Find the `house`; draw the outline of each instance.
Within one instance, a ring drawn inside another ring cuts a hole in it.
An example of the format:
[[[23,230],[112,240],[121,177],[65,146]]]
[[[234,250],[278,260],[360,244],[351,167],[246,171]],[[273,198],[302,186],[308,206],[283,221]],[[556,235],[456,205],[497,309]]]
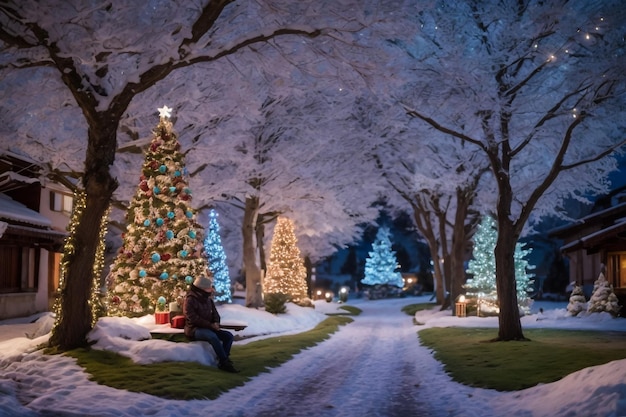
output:
[[[41,167],[26,158],[6,152],[0,155],[0,319],[26,316],[51,309],[54,301],[54,295],[59,285],[60,259],[72,205],[72,194],[63,186],[51,183],[41,176]]]
[[[601,200],[596,206],[600,205],[599,209],[569,225],[552,230],[550,236],[563,240],[562,252],[569,260],[569,266],[570,282],[582,285],[585,294],[588,299],[593,289],[593,284],[598,277],[602,268],[606,267],[605,276],[612,286],[622,306],[621,315],[626,315],[626,195],[622,189],[613,192],[610,199]]]

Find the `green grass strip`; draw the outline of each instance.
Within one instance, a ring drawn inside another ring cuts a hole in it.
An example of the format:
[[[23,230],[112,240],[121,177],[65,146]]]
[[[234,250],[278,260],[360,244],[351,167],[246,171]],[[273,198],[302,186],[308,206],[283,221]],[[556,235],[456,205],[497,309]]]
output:
[[[569,374],[587,367],[599,365],[626,358],[626,332],[590,331],[554,329],[524,329],[524,335],[531,341],[490,342],[497,336],[497,329],[448,327],[449,328],[430,328],[419,331],[420,342],[434,351],[435,358],[444,364],[445,371],[456,381],[469,386],[506,391],[520,390],[544,383],[554,382]]]
[[[130,359],[113,352],[91,349],[77,349],[65,353],[77,359],[77,363],[91,375],[90,379],[96,383],[118,389],[145,393],[168,399],[186,400],[197,399],[214,399],[232,388],[243,385],[252,378],[284,363],[298,353],[327,339],[343,325],[350,323],[354,319],[344,316],[330,316],[311,330],[300,334],[275,337],[261,340],[242,345],[234,345],[231,351],[231,358],[241,372],[236,375],[219,370],[215,367],[205,366],[192,362],[167,362],[145,365],[136,364]],[[179,335],[179,341],[185,340]]]
[[[437,305],[437,304],[433,302],[434,303],[426,303],[410,304],[403,307],[402,307],[401,311],[407,314],[408,315],[413,316],[419,311],[431,309]]]

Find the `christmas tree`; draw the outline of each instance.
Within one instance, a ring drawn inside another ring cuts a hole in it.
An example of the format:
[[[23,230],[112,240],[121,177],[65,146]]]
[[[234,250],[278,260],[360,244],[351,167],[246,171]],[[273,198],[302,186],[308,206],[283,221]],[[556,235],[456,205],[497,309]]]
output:
[[[306,277],[306,269],[298,247],[293,222],[289,219],[283,217],[279,217],[273,235],[270,252],[270,257],[264,284],[264,294],[282,294],[287,296],[288,300],[298,304],[304,305],[308,304]]]
[[[368,252],[368,257],[365,262],[364,277],[361,282],[366,285],[389,285],[403,288],[403,280],[401,274],[397,272],[398,264],[395,252],[392,248],[390,237],[390,231],[388,227],[384,226],[379,228],[374,242],[372,245],[372,251]]]
[[[607,281],[603,272],[600,272],[598,279],[594,283],[593,291],[589,301],[587,311],[590,313],[594,313],[607,312],[614,316],[617,316],[621,307],[612,287]]]
[[[526,249],[521,243],[517,243],[515,248],[514,257],[515,276],[516,280],[517,301],[519,307],[524,314],[529,314],[533,300],[530,298],[529,293],[532,287],[534,274],[527,272],[530,270],[534,269],[534,266],[529,264],[526,258],[533,251],[530,249]]]
[[[216,290],[215,301],[221,302],[232,303],[231,282],[228,266],[226,260],[226,255],[221,241],[221,237],[219,233],[220,228],[217,220],[218,214],[213,208],[209,214],[209,224],[204,243],[204,249],[207,257],[209,269],[213,275],[214,279],[214,285]]]
[[[495,270],[495,256],[494,252],[497,238],[497,230],[495,222],[491,216],[484,216],[474,236],[474,244],[472,258],[468,263],[467,273],[473,276],[466,281],[464,287],[466,290],[466,297],[469,302],[476,303],[477,307],[482,311],[489,312],[493,312],[497,311],[497,300]]]
[[[472,274],[472,278],[468,279],[464,286],[468,300],[475,300],[477,307],[486,312],[493,313],[498,311],[497,294],[495,272],[495,249],[497,238],[497,228],[494,219],[490,216],[485,216],[481,222],[474,237],[473,258],[469,261],[467,273]],[[532,301],[528,293],[533,282],[533,275],[527,272],[535,267],[530,265],[525,257],[531,253],[531,249],[525,249],[522,244],[516,243],[514,255],[514,263],[518,305],[523,314],[529,313]]]
[[[566,309],[571,316],[576,316],[587,309],[587,304],[586,299],[584,295],[582,287],[579,285],[575,285],[570,296],[568,305]]]
[[[153,138],[146,152],[137,190],[126,213],[126,231],[123,235],[122,245],[113,263],[108,280],[110,291],[108,314],[114,315],[139,316],[166,309],[169,302],[179,301],[195,277],[208,272],[206,261],[202,254],[202,227],[196,223],[196,214],[190,206],[192,195],[187,183],[184,157],[180,150],[180,146],[169,119],[171,110],[166,106],[159,109],[160,121],[153,133]]]

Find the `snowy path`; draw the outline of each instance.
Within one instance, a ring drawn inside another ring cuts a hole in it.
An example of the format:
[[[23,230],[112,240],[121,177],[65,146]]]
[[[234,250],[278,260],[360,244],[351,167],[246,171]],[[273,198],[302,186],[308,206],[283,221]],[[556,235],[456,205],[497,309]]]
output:
[[[475,390],[458,384],[459,390],[451,397],[445,394],[450,392],[449,384],[453,384],[427,350],[419,345],[416,326],[412,322],[412,317],[401,312],[402,305],[410,304],[411,300],[401,299],[358,304],[363,311],[361,315],[354,317],[354,322],[344,326],[328,340],[298,355],[286,365],[258,377],[251,382],[224,395],[217,400],[231,403],[230,415],[243,417],[290,416],[294,417],[315,415],[321,417],[357,416],[361,415],[386,417],[403,416],[483,416],[491,414],[483,402],[472,401],[474,406],[467,404],[469,398],[473,398]],[[397,304],[397,309],[388,307],[390,302]],[[446,385],[438,388],[437,381]]]

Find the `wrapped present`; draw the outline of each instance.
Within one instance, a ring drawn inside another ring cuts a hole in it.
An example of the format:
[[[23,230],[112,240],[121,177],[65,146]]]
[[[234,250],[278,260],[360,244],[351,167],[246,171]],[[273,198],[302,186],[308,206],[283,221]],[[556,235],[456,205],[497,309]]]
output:
[[[184,328],[185,324],[185,316],[183,315],[176,315],[178,316],[174,316],[171,321],[171,327],[174,328],[180,329]]]

